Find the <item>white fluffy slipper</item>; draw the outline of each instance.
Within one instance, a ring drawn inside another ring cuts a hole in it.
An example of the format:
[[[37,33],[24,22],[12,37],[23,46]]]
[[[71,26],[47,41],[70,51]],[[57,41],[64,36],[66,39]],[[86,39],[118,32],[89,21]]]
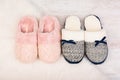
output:
[[[85,46],[86,50],[85,48],[86,52],[86,55],[87,57],[92,63],[97,64],[103,63],[106,59],[108,54],[108,49],[106,39],[106,33],[102,26],[101,27],[101,23],[99,17],[98,17],[94,15],[91,15],[86,17],[84,23],[86,32],[85,30]]]
[[[81,28],[81,24],[79,18],[76,16],[70,16],[66,19],[65,28],[66,29],[62,29],[62,53],[66,61],[70,62],[68,63],[74,63],[72,64],[76,63],[79,63],[82,59],[84,55],[84,32]]]

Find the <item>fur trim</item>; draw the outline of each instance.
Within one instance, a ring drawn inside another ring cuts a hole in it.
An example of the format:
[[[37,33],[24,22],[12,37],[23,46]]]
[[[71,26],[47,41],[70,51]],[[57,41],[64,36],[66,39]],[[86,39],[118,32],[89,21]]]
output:
[[[74,31],[65,29],[62,29],[62,39],[71,40],[80,41],[84,40],[84,31],[82,30],[78,31]]]
[[[106,33],[105,30],[101,29],[103,30],[93,32],[85,31],[85,41],[88,42],[94,42],[96,40],[101,40],[105,35],[106,37]]]

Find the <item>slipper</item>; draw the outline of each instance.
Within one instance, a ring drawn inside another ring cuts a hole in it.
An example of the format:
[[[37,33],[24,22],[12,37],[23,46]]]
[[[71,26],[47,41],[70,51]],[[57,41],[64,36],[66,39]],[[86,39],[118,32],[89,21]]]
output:
[[[97,64],[103,63],[106,59],[108,54],[108,50],[106,38],[106,33],[102,26],[101,27],[101,23],[99,17],[95,15],[91,15],[86,17],[84,22],[85,28],[85,46],[86,50],[84,51],[86,51],[86,55],[87,57],[92,63]]]
[[[66,29],[62,29],[62,53],[66,61],[73,64],[78,63],[83,59],[84,53],[84,32],[81,28],[81,24],[79,18],[76,16],[70,16],[66,19],[65,28]]]
[[[37,57],[37,37],[36,33],[37,33],[38,24],[37,19],[31,16],[24,16],[26,17],[22,17],[19,22],[18,24],[18,28],[16,38],[16,48],[15,50],[16,54],[16,58],[21,61],[27,63],[35,61]]]
[[[38,46],[39,56],[40,60],[45,62],[50,63],[57,61],[59,59],[61,51],[60,44],[61,37],[60,32],[60,26],[59,22],[57,18],[52,16],[47,16],[43,17],[40,21],[40,23],[38,31]]]

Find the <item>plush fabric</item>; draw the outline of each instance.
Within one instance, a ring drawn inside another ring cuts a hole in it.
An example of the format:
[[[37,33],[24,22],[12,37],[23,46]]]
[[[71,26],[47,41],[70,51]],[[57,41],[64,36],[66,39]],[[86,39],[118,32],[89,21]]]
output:
[[[61,41],[60,26],[59,22],[56,17],[50,16],[46,16],[44,17],[40,20],[40,23],[38,33],[38,47],[39,59],[42,61],[49,63],[57,61],[59,59],[61,52],[60,39]]]
[[[18,25],[18,30],[16,34],[16,43],[15,43],[16,45],[15,50],[16,58],[21,61],[27,63],[35,61],[37,57],[37,30],[36,30],[38,26],[37,20],[33,17],[29,16],[24,16],[26,17],[22,17],[19,22]]]
[[[95,40],[99,40],[103,38],[104,36],[108,36],[106,34],[106,32],[103,28],[102,30],[96,31],[85,31],[85,36],[84,34],[85,38],[85,41],[88,42],[94,42]]]
[[[70,40],[74,39],[76,41],[83,41],[84,39],[84,31],[82,30],[76,30],[78,31],[72,30],[62,29],[62,39]]]

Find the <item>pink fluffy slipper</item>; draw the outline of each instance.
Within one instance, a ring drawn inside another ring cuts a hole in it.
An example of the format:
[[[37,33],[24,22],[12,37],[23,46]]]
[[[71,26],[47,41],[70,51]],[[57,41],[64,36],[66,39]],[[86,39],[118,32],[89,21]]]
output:
[[[26,17],[22,17],[19,22],[18,27],[18,29],[16,39],[16,55],[17,59],[23,62],[27,63],[35,61],[37,57],[37,35],[38,23],[36,18],[29,16],[24,16]]]
[[[45,62],[52,63],[50,62],[55,62],[60,56],[61,51],[60,46],[60,38],[61,40],[60,31],[60,26],[59,22],[56,17],[48,16],[43,17],[40,21],[40,23],[38,31],[38,48],[40,61],[41,60]]]

